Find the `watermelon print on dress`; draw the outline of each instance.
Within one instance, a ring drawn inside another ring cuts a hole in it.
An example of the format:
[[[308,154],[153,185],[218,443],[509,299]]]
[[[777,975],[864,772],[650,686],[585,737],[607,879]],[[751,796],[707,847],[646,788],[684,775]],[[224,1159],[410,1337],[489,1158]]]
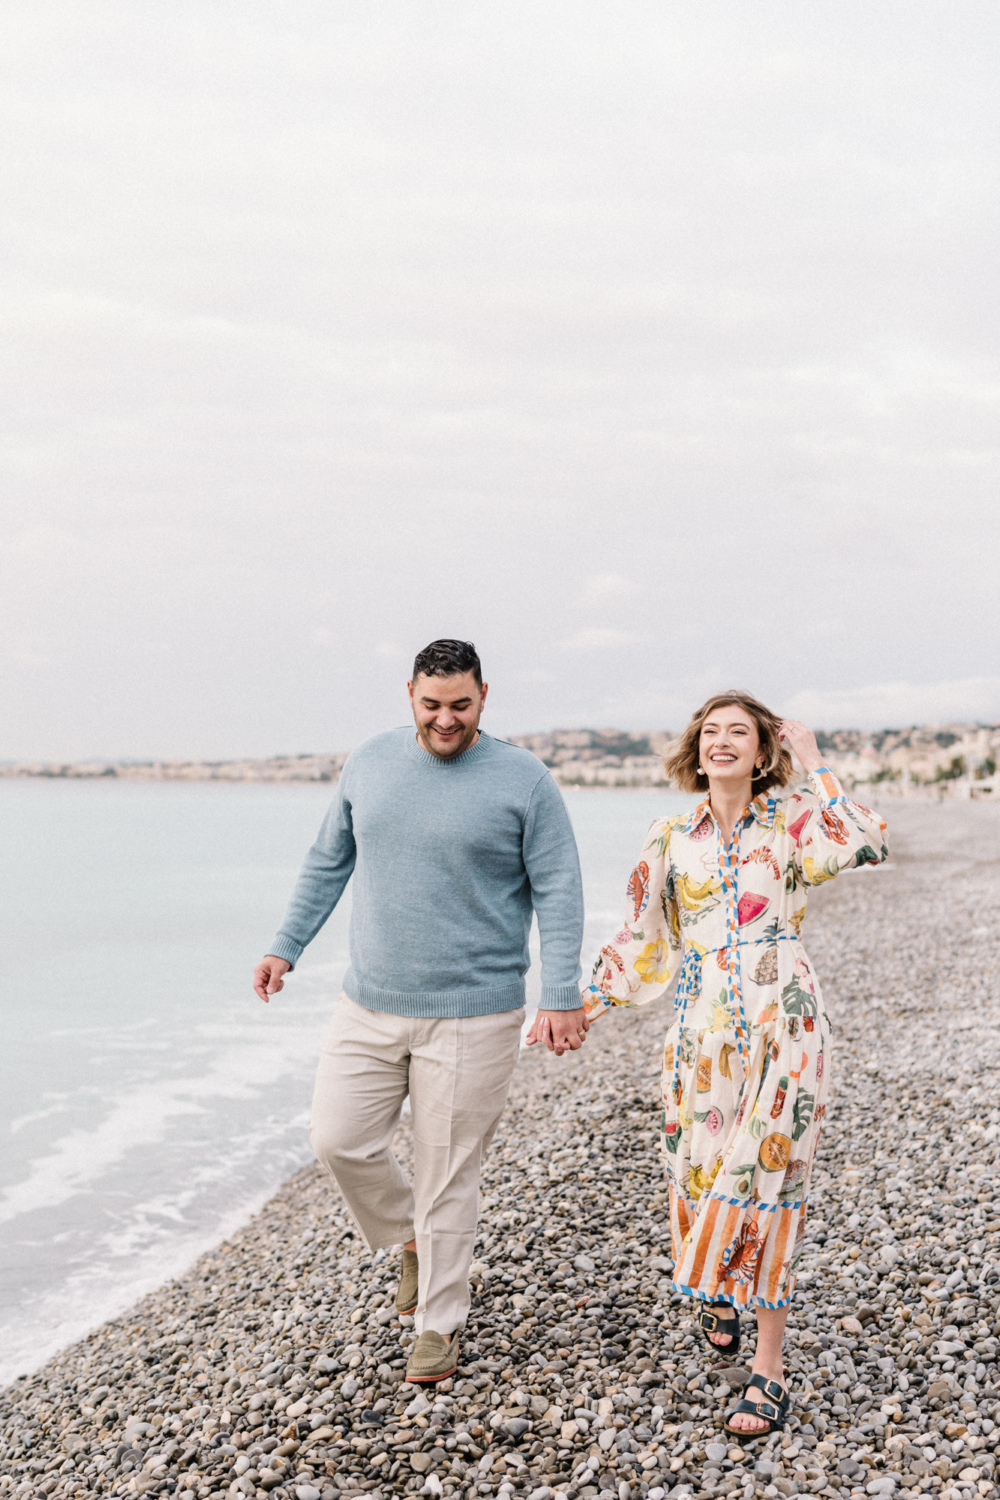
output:
[[[761,895],[753,893],[746,893],[740,897],[737,905],[738,923],[741,927],[755,921],[767,910],[770,905],[769,899]]]
[[[640,856],[643,927],[632,932],[640,882],[629,882],[629,916],[614,942],[602,949],[583,1002],[590,1017],[617,1005],[635,1006],[661,997],[676,978],[675,1015],[663,1051],[661,1141],[669,1191],[676,1288],[697,1298],[780,1308],[791,1298],[804,1225],[810,1173],[827,1108],[829,1025],[818,984],[799,937],[809,888],[859,864],[886,859],[885,823],[878,815],[847,799],[835,776],[823,767],[810,775],[811,789],[753,799],[726,844],[705,799],[690,814],[654,821]]]

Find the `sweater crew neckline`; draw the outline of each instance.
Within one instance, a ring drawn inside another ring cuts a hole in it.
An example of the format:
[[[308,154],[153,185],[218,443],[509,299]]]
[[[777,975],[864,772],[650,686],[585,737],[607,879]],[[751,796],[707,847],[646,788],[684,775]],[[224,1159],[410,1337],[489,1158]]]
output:
[[[478,740],[459,755],[454,757],[446,758],[436,756],[424,749],[419,742],[415,731],[410,730],[407,737],[407,748],[410,756],[428,767],[445,771],[455,767],[463,767],[480,759],[487,749],[487,741],[491,738],[480,730]]]

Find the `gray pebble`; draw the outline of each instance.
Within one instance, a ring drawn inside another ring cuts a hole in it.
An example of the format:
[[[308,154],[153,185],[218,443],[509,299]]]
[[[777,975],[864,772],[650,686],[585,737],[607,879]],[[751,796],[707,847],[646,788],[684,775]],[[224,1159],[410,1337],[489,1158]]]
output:
[[[317,1167],[297,1172],[257,1217],[178,1279],[0,1394],[0,1471],[32,1500],[48,1464],[59,1478],[51,1500],[72,1494],[73,1474],[59,1471],[73,1447],[108,1474],[90,1478],[91,1494],[127,1483],[156,1452],[178,1500],[229,1489],[241,1456],[259,1485],[289,1496],[333,1490],[396,1494],[423,1483],[478,1497],[480,1484],[519,1498],[592,1488],[611,1500],[627,1485],[634,1500],[684,1500],[698,1489],[805,1488],[798,1464],[824,1471],[808,1487],[891,1495],[927,1479],[912,1469],[928,1444],[953,1467],[941,1490],[978,1483],[956,1477],[969,1467],[989,1480],[1000,1418],[1000,1161],[995,1078],[1000,1075],[1000,995],[986,977],[1000,970],[1000,927],[984,915],[1000,907],[1000,810],[988,806],[892,802],[894,870],[852,875],[813,892],[805,935],[835,1025],[834,1098],[820,1150],[787,1341],[794,1456],[784,1460],[777,1440],[746,1449],[752,1474],[727,1468],[720,1386],[740,1387],[753,1357],[754,1315],[744,1317],[743,1367],[718,1364],[694,1330],[689,1304],[672,1301],[666,1200],[656,1138],[658,1063],[666,1021],[663,1006],[605,1016],[577,1055],[526,1054],[483,1172],[483,1206],[476,1255],[492,1274],[477,1279],[458,1372],[448,1392],[402,1385],[413,1320],[395,1320],[396,1254],[365,1252],[337,1195]],[[402,1465],[393,1479],[356,1450],[334,1448],[339,1436],[360,1438]],[[553,1406],[569,1424],[578,1400],[588,1419],[586,1434],[544,1419]],[[624,1441],[595,1409],[609,1389],[613,1413],[625,1418]],[[968,1448],[941,1434],[978,1419]],[[477,1449],[489,1460],[503,1448],[509,1463],[480,1471]],[[655,1445],[656,1466],[642,1471],[636,1454]],[[430,1452],[435,1434],[464,1441]],[[396,1146],[405,1161],[411,1148],[405,1125]],[[684,1477],[666,1472],[674,1452]]]

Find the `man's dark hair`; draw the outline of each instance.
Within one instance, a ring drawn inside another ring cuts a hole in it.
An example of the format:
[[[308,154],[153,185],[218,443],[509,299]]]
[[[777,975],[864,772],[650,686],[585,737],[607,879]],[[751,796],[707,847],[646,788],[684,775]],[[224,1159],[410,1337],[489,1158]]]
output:
[[[460,675],[472,671],[478,686],[482,687],[482,673],[480,660],[475,647],[471,642],[452,639],[441,639],[432,642],[416,655],[412,673],[414,681],[419,675],[436,676]]]

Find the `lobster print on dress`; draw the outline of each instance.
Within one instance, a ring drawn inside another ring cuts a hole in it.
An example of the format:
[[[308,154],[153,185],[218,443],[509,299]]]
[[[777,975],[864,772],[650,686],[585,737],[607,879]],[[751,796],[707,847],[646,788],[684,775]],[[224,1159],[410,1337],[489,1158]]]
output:
[[[810,775],[812,790],[754,798],[725,845],[706,799],[690,813],[654,822],[627,886],[627,922],[601,953],[583,1000],[590,1017],[616,1005],[641,1005],[662,996],[676,978],[675,1017],[665,1040],[662,1075],[661,1143],[669,1190],[676,1288],[702,1299],[776,1307],[787,1304],[794,1285],[794,1268],[804,1229],[809,1177],[827,1108],[829,1027],[819,987],[799,937],[809,889],[846,869],[886,859],[885,822],[870,810],[848,800],[834,775],[824,767]]]

